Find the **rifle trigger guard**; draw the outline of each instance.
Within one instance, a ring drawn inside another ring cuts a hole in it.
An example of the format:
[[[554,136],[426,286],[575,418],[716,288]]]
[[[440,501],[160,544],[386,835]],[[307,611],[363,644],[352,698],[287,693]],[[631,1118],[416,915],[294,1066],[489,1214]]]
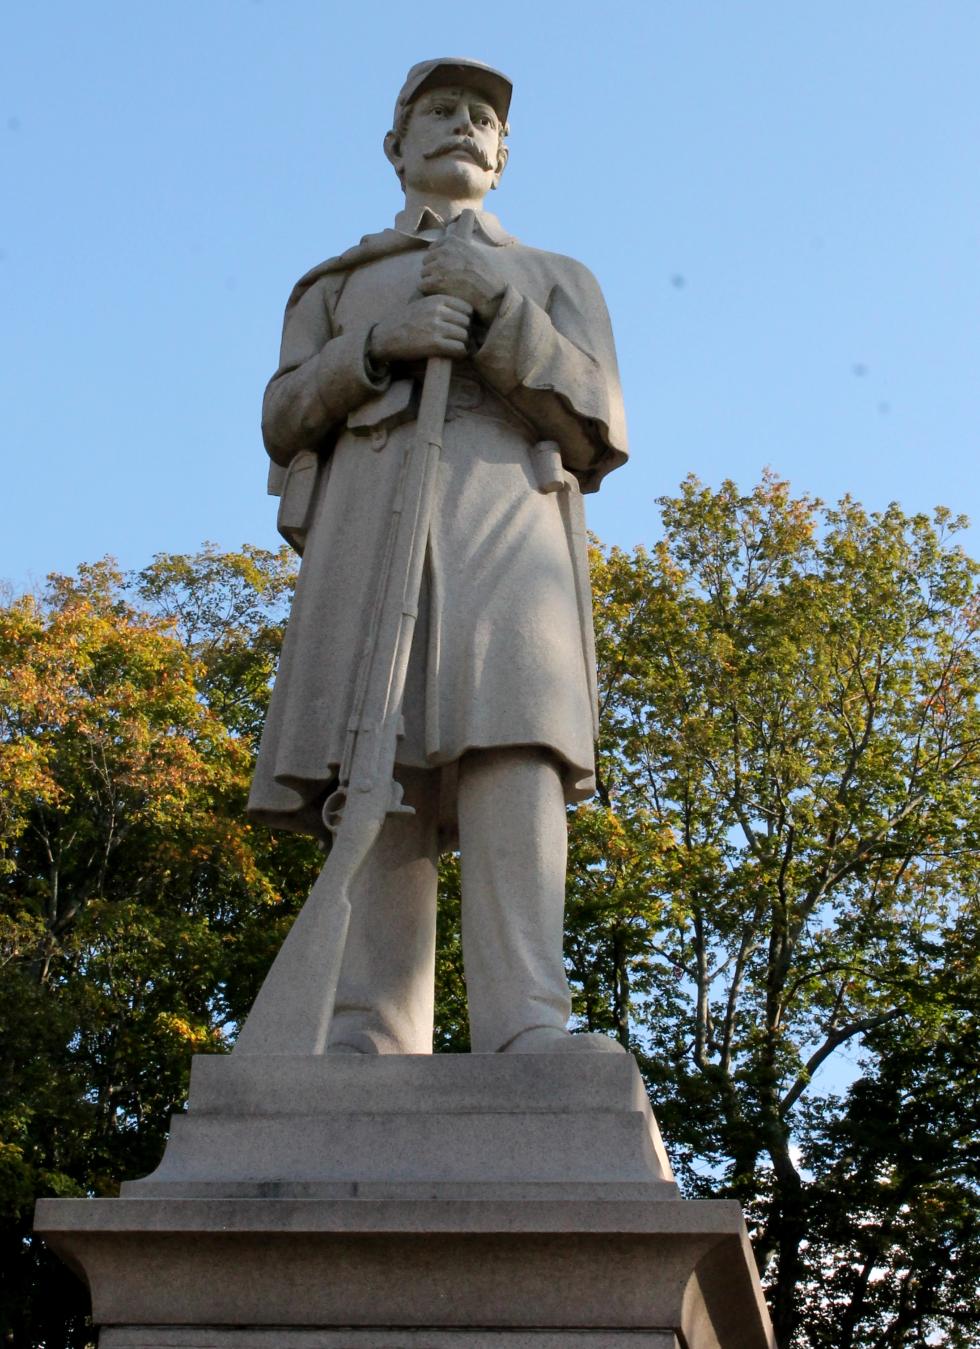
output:
[[[342,821],[344,809],[348,798],[348,792],[346,787],[339,787],[328,796],[322,808],[322,819],[327,830],[332,834],[336,834]]]

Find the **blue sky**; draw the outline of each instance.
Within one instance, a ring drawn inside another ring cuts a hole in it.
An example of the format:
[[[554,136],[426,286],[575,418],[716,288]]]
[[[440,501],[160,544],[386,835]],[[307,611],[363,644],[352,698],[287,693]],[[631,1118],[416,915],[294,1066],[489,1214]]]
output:
[[[590,501],[590,524],[609,543],[649,542],[656,536],[656,500],[692,471],[714,486],[727,476],[749,490],[767,464],[802,490],[833,500],[847,491],[875,509],[897,498],[908,511],[945,503],[975,519],[966,546],[980,556],[980,378],[979,4],[974,0],[744,0],[651,0],[613,4],[499,0],[491,6],[344,5],[311,0],[170,0],[166,3],[47,3],[7,6],[0,57],[0,403],[5,485],[0,576],[20,588],[108,552],[136,567],[158,552],[276,541],[257,418],[262,386],[275,365],[282,305],[294,279],[311,264],[391,222],[401,194],[379,147],[406,67],[428,55],[471,54],[504,68],[515,80],[510,165],[492,206],[519,238],[585,260],[606,291],[619,347],[635,459]]]

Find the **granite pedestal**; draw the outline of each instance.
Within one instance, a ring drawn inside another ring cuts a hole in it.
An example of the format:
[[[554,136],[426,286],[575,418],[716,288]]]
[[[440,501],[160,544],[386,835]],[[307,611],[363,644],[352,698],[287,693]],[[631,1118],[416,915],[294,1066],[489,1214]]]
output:
[[[503,1346],[539,1349],[763,1349],[774,1344],[739,1208],[732,1202],[680,1200],[638,1072],[626,1054],[377,1057],[211,1056],[194,1059],[188,1112],[175,1118],[164,1158],[152,1176],[126,1184],[115,1200],[41,1200],[36,1229],[88,1281],[102,1349],[389,1349]]]

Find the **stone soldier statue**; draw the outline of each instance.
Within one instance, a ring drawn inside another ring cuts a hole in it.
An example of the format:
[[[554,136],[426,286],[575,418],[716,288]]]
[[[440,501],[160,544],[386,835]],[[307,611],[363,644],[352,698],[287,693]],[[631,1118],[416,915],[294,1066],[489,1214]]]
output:
[[[399,95],[384,147],[406,195],[394,225],[312,270],[295,286],[286,309],[280,366],[266,390],[262,430],[273,465],[270,490],[281,493],[280,528],[304,554],[249,804],[252,817],[278,828],[323,834],[322,811],[342,760],[367,612],[372,604],[399,462],[412,436],[420,383],[429,357],[451,357],[453,365],[419,607],[408,667],[396,771],[414,814],[389,816],[352,889],[350,925],[326,1052],[431,1053],[437,857],[448,839],[457,838],[461,855],[464,954],[473,1050],[545,1053],[619,1048],[604,1036],[568,1034],[570,1003],[561,954],[566,856],[565,806],[593,792],[596,703],[593,636],[581,496],[627,458],[624,419],[610,324],[596,281],[579,262],[519,244],[482,205],[504,170],[511,81],[480,62],[447,57],[413,66]],[[462,238],[451,223],[468,211],[472,233]]]

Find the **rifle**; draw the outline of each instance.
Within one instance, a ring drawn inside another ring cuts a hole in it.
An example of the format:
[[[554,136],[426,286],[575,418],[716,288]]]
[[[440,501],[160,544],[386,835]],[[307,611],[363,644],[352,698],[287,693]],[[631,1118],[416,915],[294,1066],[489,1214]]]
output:
[[[338,785],[323,807],[323,819],[335,838],[322,870],[273,963],[237,1039],[233,1052],[247,1054],[322,1054],[325,1048],[341,971],[350,915],[350,888],[382,829],[387,814],[411,813],[393,776],[407,671],[418,609],[453,362],[449,357],[430,357],[427,361],[414,437],[402,456],[376,593],[359,668]],[[465,239],[472,232],[475,215],[468,209],[460,215],[454,232]]]

